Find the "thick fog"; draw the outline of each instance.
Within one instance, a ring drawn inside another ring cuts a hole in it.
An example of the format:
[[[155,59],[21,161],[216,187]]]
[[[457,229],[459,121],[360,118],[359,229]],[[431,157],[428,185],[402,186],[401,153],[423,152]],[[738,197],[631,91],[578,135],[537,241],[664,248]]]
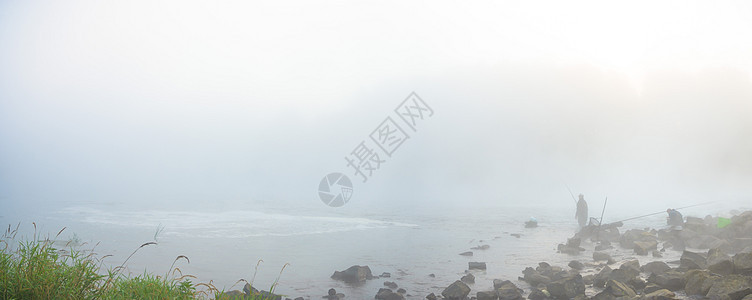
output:
[[[600,205],[606,196],[613,207],[645,212],[712,201],[750,204],[752,173],[752,7],[749,3],[631,2],[612,7],[600,2],[482,2],[468,3],[340,2],[189,2],[7,1],[0,4],[0,202],[3,210],[26,210],[73,204],[188,210],[201,208],[308,207],[314,210],[366,211],[370,209],[427,211],[517,203],[573,206],[567,187]],[[413,91],[433,110],[393,155],[364,183],[344,159],[388,116]],[[316,192],[323,175],[340,171],[354,180],[352,200],[340,209],[324,205]]]

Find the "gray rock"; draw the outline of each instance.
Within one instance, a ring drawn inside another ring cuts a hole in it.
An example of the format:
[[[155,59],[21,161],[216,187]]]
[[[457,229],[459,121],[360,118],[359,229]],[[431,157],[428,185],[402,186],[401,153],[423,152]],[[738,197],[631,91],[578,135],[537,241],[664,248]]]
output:
[[[655,258],[662,258],[663,256],[660,251],[656,250],[653,250],[652,252],[652,256]]]
[[[461,253],[458,255],[465,256],[473,256],[473,252],[471,251],[467,251],[462,253]]]
[[[581,270],[585,268],[584,264],[576,260],[573,260],[569,262],[568,266],[575,270]]]
[[[654,261],[648,263],[641,267],[641,271],[648,274],[656,273],[657,274],[661,274],[671,269],[672,268],[665,263],[666,262],[660,261]]]
[[[479,291],[481,292],[477,292],[476,297],[477,300],[497,300],[498,298],[495,292],[491,291]]]
[[[707,297],[711,299],[722,299],[739,300],[752,293],[752,277],[733,274],[731,275],[724,276],[713,284],[708,292]]]
[[[501,282],[499,288],[496,288],[495,292],[499,300],[520,300],[524,299],[521,294],[520,289],[510,281],[506,280]]]
[[[467,284],[471,284],[475,283],[475,277],[473,274],[467,273],[469,274],[464,275],[460,280],[465,283]]]
[[[648,255],[648,253],[652,250],[656,250],[658,244],[657,240],[650,240],[646,241],[635,241],[633,242],[634,246],[633,249],[636,255]]]
[[[705,256],[699,253],[691,252],[685,250],[682,254],[680,261],[680,267],[687,269],[705,269],[707,265]]]
[[[490,246],[488,245],[482,245],[474,247],[470,248],[472,249],[475,250],[486,250],[490,248]]]
[[[747,275],[752,274],[752,253],[748,252],[740,252],[733,256],[732,260],[734,265],[734,273],[739,274],[743,274]]]
[[[384,300],[405,300],[404,296],[398,293],[395,293],[391,290],[387,288],[380,288],[375,297],[375,299]]]
[[[402,295],[406,294],[406,290],[403,288],[399,288],[397,291],[397,293],[402,294]]]
[[[471,290],[469,286],[459,280],[457,280],[446,288],[441,293],[443,297],[449,300],[462,300],[469,294]]]
[[[484,262],[469,262],[468,265],[468,269],[472,270],[473,269],[487,270],[486,269],[486,263]]]
[[[370,268],[367,266],[361,266],[355,265],[343,271],[335,271],[331,278],[337,280],[341,280],[350,283],[361,283],[373,278]]]
[[[386,286],[391,289],[397,289],[398,287],[398,286],[395,282],[387,281],[386,281],[382,284],[385,286]]]
[[[646,285],[646,286],[643,290],[643,294],[648,294],[662,289],[664,289],[659,286],[655,284],[651,283],[650,283]]]
[[[578,295],[584,294],[585,290],[585,286],[581,274],[576,274],[571,276],[552,282],[546,285],[546,287],[551,296],[555,298],[565,299],[569,299],[574,297]]]
[[[732,274],[734,271],[734,265],[731,257],[719,248],[715,248],[708,251],[707,264],[707,268],[712,272],[717,274],[724,275]]]
[[[437,298],[435,294],[433,293],[431,293],[425,297],[428,300],[436,300]]]
[[[383,272],[380,276],[380,277],[385,278],[390,278],[391,276],[392,275],[388,272]]]
[[[618,281],[613,280],[609,280],[606,285],[605,291],[609,294],[615,297],[635,297],[636,293],[633,289],[626,284]]]
[[[593,284],[595,287],[604,288],[606,283],[609,279],[609,277],[613,270],[608,266],[605,266],[594,278]]]
[[[705,281],[712,276],[710,272],[705,270],[694,269],[696,270],[691,270],[685,273],[686,284],[684,289],[687,295],[697,295],[704,296],[708,293],[709,285],[706,290],[703,287]]]
[[[600,252],[596,251],[597,252],[593,252],[593,257],[594,261],[613,261],[613,260],[609,254],[604,252]]]
[[[533,287],[530,292],[528,296],[528,299],[533,300],[539,300],[550,299],[550,294],[547,290],[543,290],[536,288]]]
[[[641,299],[648,300],[668,300],[679,299],[681,298],[676,298],[676,294],[666,289],[661,289],[644,295]]]
[[[680,272],[674,270],[670,270],[662,274],[656,274],[654,273],[649,276],[647,282],[655,284],[661,287],[669,290],[674,291],[680,290],[684,288],[686,283],[684,278],[684,274]]]

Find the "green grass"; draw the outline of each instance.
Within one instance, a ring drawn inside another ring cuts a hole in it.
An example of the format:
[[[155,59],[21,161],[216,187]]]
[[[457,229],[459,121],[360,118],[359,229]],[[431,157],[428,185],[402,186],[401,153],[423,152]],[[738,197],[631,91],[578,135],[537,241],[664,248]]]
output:
[[[210,283],[193,283],[194,276],[183,274],[178,268],[174,268],[176,262],[182,259],[190,262],[186,256],[178,256],[164,276],[159,276],[147,273],[133,277],[121,273],[129,259],[141,248],[156,244],[156,242],[145,243],[139,247],[118,267],[101,272],[104,257],[98,259],[93,250],[81,251],[72,247],[68,250],[55,248],[51,239],[38,240],[36,236],[30,241],[15,241],[16,230],[11,231],[10,226],[0,240],[0,299],[246,299],[261,300],[274,299],[267,295],[256,294],[249,297],[231,292],[220,291]],[[279,277],[269,290],[273,292]],[[58,233],[57,238],[65,228]],[[242,279],[238,282],[246,282]]]

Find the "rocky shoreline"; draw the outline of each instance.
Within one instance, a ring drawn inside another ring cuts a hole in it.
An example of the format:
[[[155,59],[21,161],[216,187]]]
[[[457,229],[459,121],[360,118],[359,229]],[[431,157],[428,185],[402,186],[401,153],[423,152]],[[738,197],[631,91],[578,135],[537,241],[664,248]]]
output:
[[[622,223],[587,226],[556,248],[559,255],[567,255],[573,258],[567,266],[556,266],[543,261],[534,266],[525,268],[516,283],[509,280],[493,279],[493,290],[474,290],[475,278],[473,272],[486,270],[486,262],[469,262],[463,276],[444,288],[426,295],[414,295],[399,287],[398,282],[388,281],[392,274],[373,275],[369,266],[353,266],[343,271],[335,271],[331,278],[349,283],[362,283],[368,280],[385,279],[384,287],[374,292],[374,299],[386,300],[415,299],[482,300],[557,299],[709,299],[752,300],[752,211],[747,211],[736,215],[722,223],[718,217],[707,216],[703,218],[687,217],[682,229],[632,229],[621,232]],[[239,298],[258,293],[264,293],[272,299],[283,299],[283,297],[265,292],[258,291],[247,285],[243,292],[233,291]],[[320,298],[332,300],[348,299],[345,295],[332,288]],[[488,246],[482,245],[471,250],[485,250]],[[463,256],[472,256],[472,251],[458,253]],[[306,299],[298,296],[295,300]],[[621,260],[613,259],[619,255]]]

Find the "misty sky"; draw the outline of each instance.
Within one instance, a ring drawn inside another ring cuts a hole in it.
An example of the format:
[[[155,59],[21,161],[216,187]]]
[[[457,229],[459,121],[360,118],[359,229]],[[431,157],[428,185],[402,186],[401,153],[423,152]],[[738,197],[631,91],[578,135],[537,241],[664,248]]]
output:
[[[0,3],[0,205],[33,207],[49,203],[128,203],[153,206],[198,205],[284,205],[324,207],[315,193],[320,178],[330,172],[350,172],[344,159],[413,90],[436,111],[366,184],[355,179],[355,194],[344,210],[389,205],[415,207],[524,201],[571,204],[564,183],[590,197],[628,206],[636,200],[678,206],[712,200],[749,200],[752,189],[752,4],[748,2],[631,1],[620,4],[572,1],[383,2],[318,1],[210,2],[174,1],[4,1]]]

